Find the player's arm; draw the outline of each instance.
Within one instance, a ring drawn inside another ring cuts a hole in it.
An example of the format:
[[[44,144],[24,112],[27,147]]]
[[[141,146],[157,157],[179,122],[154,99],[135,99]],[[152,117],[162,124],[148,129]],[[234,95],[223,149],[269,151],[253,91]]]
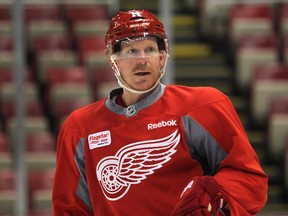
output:
[[[232,215],[245,215],[244,213],[251,215],[258,213],[265,204],[267,200],[268,178],[261,167],[257,156],[249,141],[245,131],[237,114],[229,99],[227,96],[226,100],[215,105],[219,110],[219,115],[216,115],[220,126],[216,131],[210,131],[211,134],[227,153],[226,158],[219,164],[217,172],[214,177],[221,189],[227,196]]]
[[[88,189],[87,187],[85,173],[85,164],[83,152],[83,147],[85,139],[81,139],[80,137],[68,135],[66,129],[68,122],[62,129],[58,139],[57,147],[56,168],[55,176],[54,181],[52,201],[53,209],[53,216],[64,216],[79,215],[84,216],[93,215],[92,207],[91,207]]]
[[[213,207],[206,212],[209,216],[211,211],[217,211],[220,216],[220,211],[230,209],[231,215],[254,215],[265,205],[267,198],[267,176],[261,168],[256,154],[251,146],[240,121],[229,99],[225,98],[207,106],[200,107],[188,116],[183,118],[187,144],[193,159],[198,160],[201,164],[203,168],[204,176],[197,178],[191,178],[190,182],[194,180],[194,186],[185,190],[174,211],[175,215],[186,215],[184,214],[176,214],[182,211],[187,211],[186,207],[193,209],[207,209]],[[188,199],[193,199],[194,206],[189,206],[192,202]],[[198,194],[198,201],[195,197],[193,194]],[[206,203],[200,207],[201,203]],[[213,187],[217,189],[212,190]]]

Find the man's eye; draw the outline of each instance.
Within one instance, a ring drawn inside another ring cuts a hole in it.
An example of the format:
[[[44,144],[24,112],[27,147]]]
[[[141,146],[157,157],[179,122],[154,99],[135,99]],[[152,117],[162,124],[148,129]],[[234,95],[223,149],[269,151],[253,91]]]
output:
[[[130,54],[137,54],[137,50],[135,49],[131,49],[127,52]]]
[[[156,51],[156,49],[152,47],[150,47],[146,49],[145,52],[145,53],[150,55],[155,53]]]

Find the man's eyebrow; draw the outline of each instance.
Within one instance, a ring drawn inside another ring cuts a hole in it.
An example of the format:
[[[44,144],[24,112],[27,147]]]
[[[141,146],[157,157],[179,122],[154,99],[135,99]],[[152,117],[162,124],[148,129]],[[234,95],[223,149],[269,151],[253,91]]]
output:
[[[122,44],[123,49],[124,48],[127,48],[136,47],[130,44],[126,43],[127,44]]]
[[[122,48],[138,48],[138,46],[132,43],[125,43],[121,44]],[[142,47],[145,49],[150,48],[156,48],[157,47],[157,43],[155,44],[151,42],[151,43],[148,44]]]

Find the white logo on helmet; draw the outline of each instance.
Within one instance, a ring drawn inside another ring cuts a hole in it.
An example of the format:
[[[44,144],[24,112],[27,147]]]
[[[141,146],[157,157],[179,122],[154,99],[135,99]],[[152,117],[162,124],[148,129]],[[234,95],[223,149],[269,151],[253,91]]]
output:
[[[132,11],[131,13],[132,17],[141,17],[141,13],[138,11]]]

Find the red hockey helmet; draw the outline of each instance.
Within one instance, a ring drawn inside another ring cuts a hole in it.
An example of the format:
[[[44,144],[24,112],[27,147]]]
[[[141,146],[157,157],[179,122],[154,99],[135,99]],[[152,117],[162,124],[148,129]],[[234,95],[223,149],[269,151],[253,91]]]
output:
[[[155,15],[146,10],[130,10],[126,12],[121,11],[114,17],[113,17],[108,30],[105,37],[105,42],[107,47],[110,52],[115,53],[115,45],[119,42],[127,38],[131,38],[139,36],[156,36],[158,42],[158,46],[161,44],[159,48],[165,50],[168,54],[168,41],[165,32],[163,24],[159,21]]]

